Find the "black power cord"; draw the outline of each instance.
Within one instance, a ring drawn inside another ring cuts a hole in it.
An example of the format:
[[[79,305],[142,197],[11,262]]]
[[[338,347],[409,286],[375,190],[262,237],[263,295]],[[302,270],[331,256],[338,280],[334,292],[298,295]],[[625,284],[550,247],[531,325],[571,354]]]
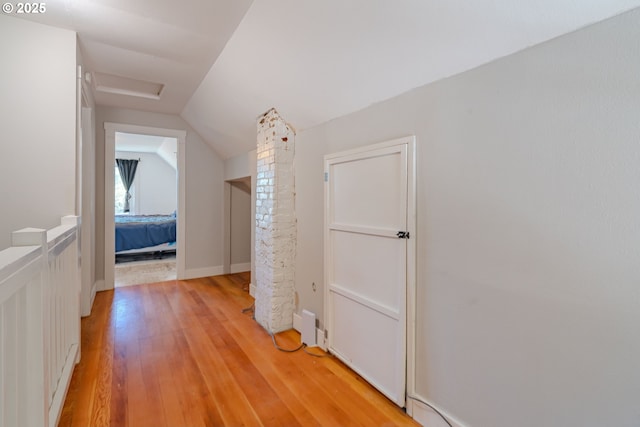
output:
[[[324,354],[315,354],[307,350],[308,346],[304,343],[302,343],[297,347],[292,349],[288,349],[280,347],[276,340],[275,335],[271,333],[270,334],[271,338],[275,348],[281,351],[291,353],[299,351],[301,349],[306,353],[312,356],[317,357],[325,357],[328,355]]]
[[[253,312],[254,312],[255,308],[255,301],[252,305],[246,308],[242,309],[242,313]]]
[[[326,353],[322,354],[319,354],[313,353],[307,350],[309,347],[305,344],[304,343],[303,351],[309,355],[320,358],[330,356]]]
[[[276,349],[281,350],[279,351],[287,352],[291,353],[296,352],[303,348],[306,344],[302,343],[296,348],[292,349],[288,349],[280,347],[276,341],[275,335],[271,333],[270,334],[271,338],[274,345]]]
[[[452,425],[446,417],[438,410],[432,405],[419,398],[413,396],[409,396],[410,398],[419,402],[427,406],[433,410],[435,412],[446,422],[449,427],[453,427]]]
[[[280,346],[277,342],[274,334],[270,333],[271,338],[275,348],[280,351],[291,353],[299,351],[301,349],[306,353],[312,356],[317,357],[327,357],[329,354],[316,354],[312,353],[307,350],[308,346],[304,343],[301,343],[298,347],[291,349],[287,349]],[[432,405],[416,397],[408,396],[412,399],[416,400],[432,409],[435,412],[446,422],[449,427],[453,427],[447,418],[438,410]]]
[[[307,350],[308,347],[305,343],[301,343],[298,347],[291,349],[287,349],[280,346],[277,342],[274,334],[270,333],[271,338],[275,348],[280,351],[291,353],[299,351],[301,349],[306,353],[312,356],[317,357],[327,357],[329,354],[316,354],[312,353]],[[429,407],[435,412],[446,422],[449,427],[453,427],[447,418],[438,410],[432,405],[419,398],[413,396],[409,396],[410,398],[419,402]],[[242,310],[243,313],[249,312],[253,312],[255,308],[255,303],[248,307]]]
[[[317,357],[327,357],[327,354],[315,354],[307,350],[308,346],[304,343],[300,344],[297,348],[291,349],[287,349],[280,347],[276,341],[275,335],[272,333],[270,333],[271,338],[275,348],[281,351],[290,353],[298,351],[301,349],[306,353],[312,356]],[[250,312],[253,314],[253,318],[255,321],[255,301],[252,305],[241,310],[243,314]]]

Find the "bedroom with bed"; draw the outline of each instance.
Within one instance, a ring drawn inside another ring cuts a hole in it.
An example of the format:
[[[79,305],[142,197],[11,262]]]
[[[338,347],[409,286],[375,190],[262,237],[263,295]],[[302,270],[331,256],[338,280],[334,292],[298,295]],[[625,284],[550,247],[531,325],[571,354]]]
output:
[[[115,285],[119,286],[169,280],[175,280],[177,198],[177,183],[175,153],[177,141],[173,138],[128,134],[119,134],[116,142],[115,165],[115,199]]]
[[[115,215],[115,239],[116,263],[139,260],[160,259],[175,256],[176,230],[176,217],[175,213],[168,215],[157,214],[153,215]]]

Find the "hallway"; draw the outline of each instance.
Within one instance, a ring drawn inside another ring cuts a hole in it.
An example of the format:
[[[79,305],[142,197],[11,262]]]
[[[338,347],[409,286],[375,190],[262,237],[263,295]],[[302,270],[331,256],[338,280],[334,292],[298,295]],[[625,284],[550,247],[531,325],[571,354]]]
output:
[[[253,300],[247,293],[248,273],[133,286],[98,293],[91,316],[82,320],[82,359],[75,369],[59,426],[175,426],[262,425],[299,426],[322,425],[417,425],[401,410],[333,357],[314,357],[302,351],[291,353],[281,352],[274,348],[270,336],[243,309],[251,306]],[[294,330],[277,335],[280,347],[295,348],[299,342],[299,336]],[[319,349],[307,349],[311,352],[323,354]]]

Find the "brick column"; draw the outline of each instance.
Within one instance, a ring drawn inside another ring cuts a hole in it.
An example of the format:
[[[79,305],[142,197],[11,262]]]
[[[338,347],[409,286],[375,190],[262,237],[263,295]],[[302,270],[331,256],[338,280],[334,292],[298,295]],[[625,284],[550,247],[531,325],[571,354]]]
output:
[[[294,198],[295,194],[293,169],[295,132],[279,115],[274,108],[258,118],[257,129],[257,171],[256,194],[256,228],[255,287],[254,291],[255,303],[255,318],[267,331],[275,333],[292,328],[295,292],[294,284],[296,245],[296,223]]]

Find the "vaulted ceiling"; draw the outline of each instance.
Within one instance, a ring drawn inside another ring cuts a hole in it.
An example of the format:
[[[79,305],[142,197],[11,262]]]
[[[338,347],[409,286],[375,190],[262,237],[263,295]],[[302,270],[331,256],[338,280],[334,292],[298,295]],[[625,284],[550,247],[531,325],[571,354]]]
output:
[[[323,0],[182,0],[48,0],[46,13],[25,18],[77,31],[87,71],[160,84],[163,88],[154,99],[107,91],[94,93],[98,104],[181,115],[224,159],[255,148],[255,118],[273,106],[298,130],[308,128],[434,81],[453,75],[640,6],[640,0],[446,0]]]

